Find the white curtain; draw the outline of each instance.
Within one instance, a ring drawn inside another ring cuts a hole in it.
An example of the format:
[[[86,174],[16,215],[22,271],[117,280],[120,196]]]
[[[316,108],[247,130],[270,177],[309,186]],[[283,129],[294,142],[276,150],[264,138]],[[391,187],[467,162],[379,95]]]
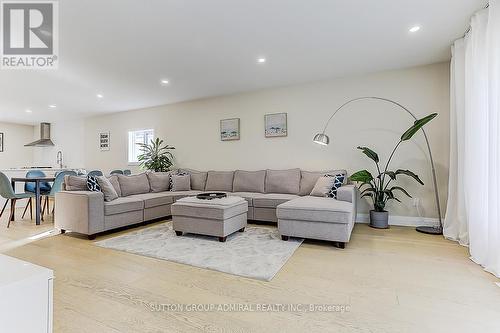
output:
[[[500,110],[500,7],[499,0],[492,0],[489,7],[475,14],[471,20],[471,29],[467,36],[456,41],[452,48],[451,74],[450,165],[448,202],[444,226],[444,234],[446,238],[455,240],[469,247],[471,259],[500,278]]]

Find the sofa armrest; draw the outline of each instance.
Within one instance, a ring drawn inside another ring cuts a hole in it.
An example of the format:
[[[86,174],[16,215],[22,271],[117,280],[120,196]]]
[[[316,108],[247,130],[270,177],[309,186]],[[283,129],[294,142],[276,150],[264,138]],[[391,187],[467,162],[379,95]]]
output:
[[[353,203],[356,203],[357,199],[358,191],[357,187],[354,185],[344,185],[337,189],[337,200],[341,201],[345,201]]]
[[[104,230],[104,196],[102,192],[80,191],[59,191],[55,197],[55,219],[54,223],[56,228],[73,231],[79,233],[90,235],[100,232]]]

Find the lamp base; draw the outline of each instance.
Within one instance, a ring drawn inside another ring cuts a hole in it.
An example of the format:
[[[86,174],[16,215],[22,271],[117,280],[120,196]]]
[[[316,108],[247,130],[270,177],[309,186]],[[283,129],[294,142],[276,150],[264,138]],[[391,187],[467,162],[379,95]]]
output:
[[[443,234],[443,230],[441,226],[436,227],[424,226],[418,226],[420,227],[416,227],[416,231],[419,232],[427,234],[436,235],[441,235]]]

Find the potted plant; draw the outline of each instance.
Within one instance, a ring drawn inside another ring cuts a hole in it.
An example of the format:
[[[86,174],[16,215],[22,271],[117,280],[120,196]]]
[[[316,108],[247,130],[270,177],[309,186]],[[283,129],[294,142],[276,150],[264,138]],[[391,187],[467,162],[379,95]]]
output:
[[[370,226],[376,228],[388,228],[388,213],[385,209],[386,203],[390,200],[394,200],[401,202],[394,194],[400,192],[411,198],[410,194],[403,188],[399,186],[393,186],[389,187],[400,175],[409,176],[422,185],[424,184],[417,174],[409,170],[399,169],[395,171],[388,170],[397,148],[404,142],[409,140],[427,123],[437,116],[437,112],[420,119],[416,120],[412,126],[402,134],[399,141],[392,151],[383,170],[380,166],[378,153],[367,147],[356,147],[375,163],[377,172],[375,178],[368,170],[361,170],[348,177],[352,181],[361,183],[359,187],[361,191],[361,197],[368,197],[372,200],[374,209],[370,211]]]
[[[138,156],[138,160],[142,169],[151,170],[151,171],[160,172],[168,171],[173,164],[173,155],[169,150],[175,149],[175,148],[166,144],[162,145],[164,141],[157,138],[155,140],[151,140],[150,144],[138,143],[138,144],[142,150],[142,154]]]

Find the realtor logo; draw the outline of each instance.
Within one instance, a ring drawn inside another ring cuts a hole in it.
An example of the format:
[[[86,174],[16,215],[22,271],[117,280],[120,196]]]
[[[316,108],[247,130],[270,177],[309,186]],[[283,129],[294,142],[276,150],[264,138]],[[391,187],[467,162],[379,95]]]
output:
[[[58,65],[58,1],[1,1],[1,60],[1,69],[56,69]]]

